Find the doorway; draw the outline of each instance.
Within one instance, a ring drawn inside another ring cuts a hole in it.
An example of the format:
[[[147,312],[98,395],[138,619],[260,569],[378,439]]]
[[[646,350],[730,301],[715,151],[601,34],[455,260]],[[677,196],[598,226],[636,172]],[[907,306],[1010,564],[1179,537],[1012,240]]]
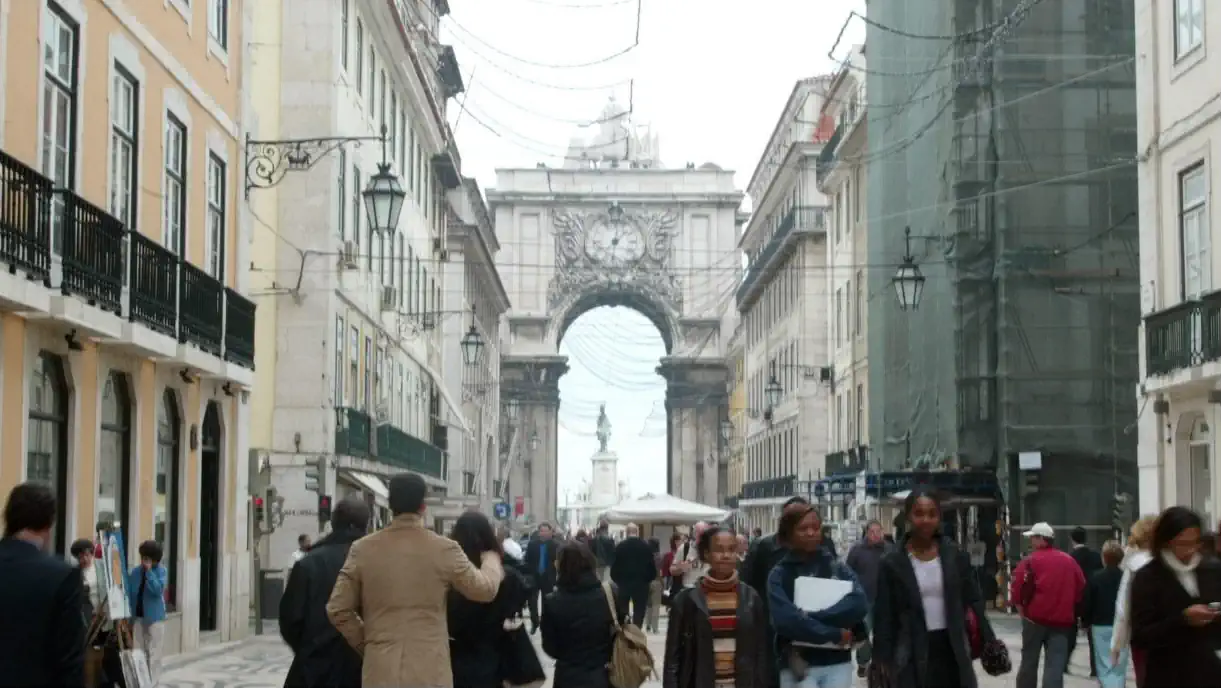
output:
[[[199,506],[200,544],[200,631],[215,631],[217,627],[217,605],[219,589],[219,573],[221,549],[220,527],[221,505],[221,430],[220,413],[216,402],[210,401],[207,406],[201,432],[201,489]]]

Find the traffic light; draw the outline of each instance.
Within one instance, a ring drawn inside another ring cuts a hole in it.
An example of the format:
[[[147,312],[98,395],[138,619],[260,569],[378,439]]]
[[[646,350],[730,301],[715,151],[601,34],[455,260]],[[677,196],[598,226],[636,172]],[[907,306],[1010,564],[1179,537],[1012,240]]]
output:
[[[1116,536],[1120,536],[1124,532],[1129,510],[1129,496],[1124,493],[1118,493],[1113,496],[1112,505],[1112,524]]]
[[[319,492],[321,477],[320,468],[318,464],[312,462],[308,462],[305,468],[305,489],[310,492]]]
[[[267,513],[268,517],[269,531],[272,531],[279,527],[283,524],[283,507],[284,499],[279,495],[275,486],[269,486],[267,490],[266,505]]]
[[[321,525],[330,522],[332,507],[332,497],[329,495],[319,495],[317,511],[319,521]]]
[[[1040,488],[1040,471],[1023,471],[1023,481],[1021,487],[1021,492],[1022,496],[1029,496],[1037,494]]]
[[[256,533],[266,532],[266,513],[265,498],[260,495],[252,496],[253,523]]]

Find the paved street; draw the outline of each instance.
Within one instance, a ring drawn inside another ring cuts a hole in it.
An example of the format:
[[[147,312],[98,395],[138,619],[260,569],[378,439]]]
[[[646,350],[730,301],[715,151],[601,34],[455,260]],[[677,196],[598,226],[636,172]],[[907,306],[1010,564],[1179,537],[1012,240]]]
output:
[[[282,686],[290,661],[290,654],[277,634],[274,632],[233,644],[227,644],[193,654],[176,656],[167,660],[162,686],[179,687],[255,687]],[[1081,639],[1074,656],[1072,673],[1066,677],[1065,687],[1096,687],[1096,683],[1087,678],[1087,644]],[[992,618],[997,631],[1011,650],[1014,667],[1019,664],[1019,620],[1013,617]],[[979,671],[979,682],[982,687],[1014,687],[1014,675],[994,679]],[[661,663],[664,643],[664,634],[655,634],[651,639],[656,659]],[[658,688],[661,684],[657,679],[644,685]],[[551,676],[551,661],[546,660],[544,665]],[[860,680],[858,686],[865,686],[865,682]]]

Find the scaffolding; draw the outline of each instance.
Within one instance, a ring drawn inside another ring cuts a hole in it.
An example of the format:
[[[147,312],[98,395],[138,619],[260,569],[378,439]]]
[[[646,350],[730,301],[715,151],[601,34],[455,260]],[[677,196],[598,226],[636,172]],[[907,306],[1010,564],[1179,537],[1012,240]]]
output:
[[[995,469],[1012,524],[1109,524],[1112,496],[1136,491],[1136,439],[1131,433],[1137,414],[1139,291],[1133,3],[1104,0],[874,0],[868,4],[868,179],[870,288],[868,314],[872,452],[885,469],[942,463]],[[914,253],[927,280],[919,314],[899,310],[888,282],[904,250],[905,227],[915,233]],[[1033,490],[1022,490],[1017,454],[1040,450],[1044,462]]]

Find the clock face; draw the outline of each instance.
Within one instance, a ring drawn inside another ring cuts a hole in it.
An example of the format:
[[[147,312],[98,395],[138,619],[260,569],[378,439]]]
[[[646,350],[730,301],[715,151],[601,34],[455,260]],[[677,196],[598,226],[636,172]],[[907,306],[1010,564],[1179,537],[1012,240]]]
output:
[[[605,225],[597,232],[588,237],[586,251],[590,258],[604,265],[627,265],[636,261],[643,255],[644,243],[641,234],[635,227],[623,225]]]

